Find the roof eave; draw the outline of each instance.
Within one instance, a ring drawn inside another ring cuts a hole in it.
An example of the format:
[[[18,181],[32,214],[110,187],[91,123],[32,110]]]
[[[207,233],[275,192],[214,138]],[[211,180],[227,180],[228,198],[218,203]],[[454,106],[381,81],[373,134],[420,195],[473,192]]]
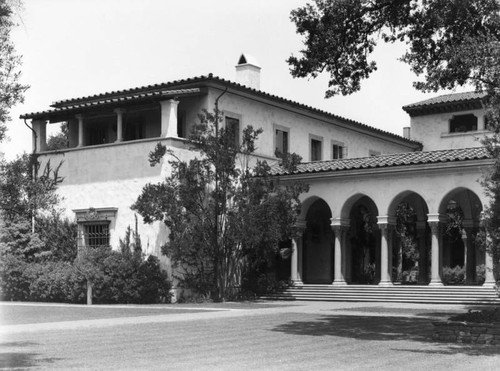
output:
[[[435,104],[414,106],[410,105],[401,107],[402,109],[410,115],[410,117],[422,116],[431,114],[444,113],[458,112],[463,111],[474,110],[483,108],[481,99],[473,99],[475,100],[453,102],[453,103],[448,102]]]

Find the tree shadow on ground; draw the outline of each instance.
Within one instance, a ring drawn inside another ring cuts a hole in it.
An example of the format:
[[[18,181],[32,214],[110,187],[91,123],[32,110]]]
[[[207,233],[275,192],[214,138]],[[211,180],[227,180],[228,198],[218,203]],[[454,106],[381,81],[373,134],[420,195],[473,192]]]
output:
[[[433,329],[432,320],[425,318],[386,316],[354,316],[332,315],[323,315],[314,320],[308,321],[293,321],[279,325],[271,330],[292,335],[325,336],[343,337],[371,341],[396,341],[400,340],[411,341],[436,345],[436,349],[421,352],[451,354],[464,353],[470,355],[500,355],[500,347],[493,346],[447,343],[432,340]],[[403,351],[405,349],[396,349]]]
[[[0,343],[0,365],[0,369],[24,369],[34,367],[38,367],[44,365],[51,364],[60,359],[58,358],[39,358],[40,354],[32,351],[18,351],[4,352],[3,349],[8,347],[13,348],[31,347],[39,344],[27,341],[26,341],[20,341],[16,342],[6,342]]]

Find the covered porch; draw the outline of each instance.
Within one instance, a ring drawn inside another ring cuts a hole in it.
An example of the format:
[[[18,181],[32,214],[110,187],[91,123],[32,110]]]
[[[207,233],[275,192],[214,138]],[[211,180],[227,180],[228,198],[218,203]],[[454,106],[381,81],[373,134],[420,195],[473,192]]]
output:
[[[380,156],[365,160],[374,167],[345,169],[349,160],[332,161],[330,169],[316,174],[296,174],[282,179],[300,179],[310,183],[310,191],[303,199],[303,208],[296,226],[299,232],[292,242],[291,279],[296,285],[323,284],[334,286],[363,285],[376,285],[380,287],[407,286],[415,289],[420,286],[437,287],[459,283],[470,287],[494,287],[496,280],[494,274],[495,267],[491,255],[476,243],[476,236],[481,230],[481,214],[487,199],[478,181],[490,160],[480,154],[482,148],[466,150],[447,150],[440,154],[432,153],[432,158],[426,161],[394,161],[405,154]],[[429,155],[425,152],[406,154],[421,159]],[[449,280],[450,275],[460,276],[460,282]]]

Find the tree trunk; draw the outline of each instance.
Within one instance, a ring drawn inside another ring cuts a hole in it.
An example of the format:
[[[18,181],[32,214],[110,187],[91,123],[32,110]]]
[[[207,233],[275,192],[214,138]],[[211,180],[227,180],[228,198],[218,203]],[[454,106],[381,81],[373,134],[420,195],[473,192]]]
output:
[[[91,280],[87,279],[87,305],[92,305],[92,284]]]

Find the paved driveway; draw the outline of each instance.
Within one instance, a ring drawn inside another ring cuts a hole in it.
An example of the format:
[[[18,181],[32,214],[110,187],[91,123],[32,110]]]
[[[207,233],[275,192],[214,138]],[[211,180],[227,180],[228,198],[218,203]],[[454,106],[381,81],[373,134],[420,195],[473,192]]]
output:
[[[2,323],[0,327],[0,369],[98,369],[231,370],[445,370],[497,370],[500,363],[500,347],[439,343],[431,341],[432,321],[445,319],[450,313],[463,311],[465,307],[453,306],[359,303],[260,302],[199,305],[135,306],[79,306],[44,304],[0,303]]]

